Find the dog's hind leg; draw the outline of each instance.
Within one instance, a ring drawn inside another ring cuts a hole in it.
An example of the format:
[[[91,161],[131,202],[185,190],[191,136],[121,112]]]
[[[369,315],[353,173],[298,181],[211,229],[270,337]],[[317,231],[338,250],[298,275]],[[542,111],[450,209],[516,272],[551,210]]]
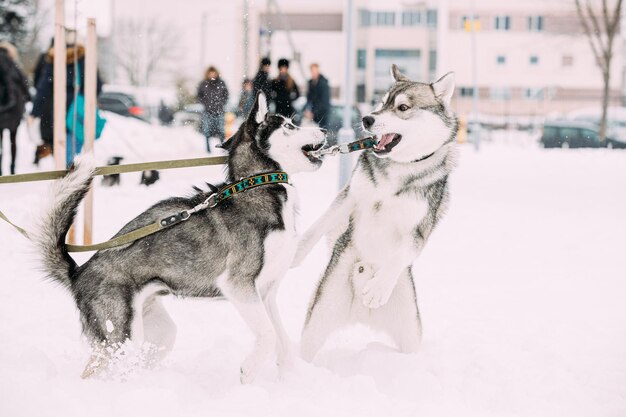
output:
[[[356,261],[355,250],[347,243],[349,236],[345,234],[350,233],[350,228],[340,238],[335,246],[331,259],[317,289],[308,311],[301,337],[301,352],[302,358],[309,362],[313,360],[315,356],[330,334],[337,329],[351,322],[351,308],[354,301],[354,289],[351,282],[352,270]]]
[[[262,300],[252,282],[248,285],[241,282],[231,282],[227,280],[220,285],[220,289],[227,299],[231,301],[253,333],[255,337],[255,343],[252,351],[241,364],[240,373],[240,381],[244,384],[250,383],[255,379],[260,365],[268,359],[276,345],[277,338],[274,326],[267,313],[266,308]],[[248,288],[240,288],[242,284]]]
[[[77,304],[80,311],[85,334],[91,340],[93,353],[82,375],[84,379],[98,374],[107,369],[111,358],[116,354],[119,349],[131,335],[131,322],[133,313],[131,289],[123,286],[109,286],[104,290],[100,290],[97,296],[76,297],[80,300]]]
[[[422,332],[421,322],[416,300],[416,294],[410,267],[408,267],[401,274],[394,289],[387,303],[375,309],[371,309],[367,319],[362,320],[365,324],[389,334],[395,342],[400,350],[405,353],[411,353],[416,352],[420,344]]]
[[[177,327],[173,320],[164,307],[160,296],[155,294],[146,299],[142,309],[143,333],[144,348],[150,349],[147,365],[153,365],[164,358],[172,349],[176,340]]]
[[[267,313],[274,327],[277,337],[276,346],[277,364],[280,370],[288,369],[292,364],[291,343],[282,323],[276,302],[278,283],[275,282],[270,284],[262,291],[260,291]]]

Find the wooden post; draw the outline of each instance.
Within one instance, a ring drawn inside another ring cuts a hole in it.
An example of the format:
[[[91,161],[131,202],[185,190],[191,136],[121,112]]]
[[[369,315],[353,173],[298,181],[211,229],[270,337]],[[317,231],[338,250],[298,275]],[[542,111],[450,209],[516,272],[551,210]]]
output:
[[[87,35],[85,55],[85,80],[84,95],[85,99],[84,120],[84,148],[83,153],[91,153],[93,156],[96,131],[97,79],[97,45],[96,22],[94,18],[87,19]],[[84,234],[83,241],[86,246],[92,244],[93,207],[93,186],[87,194],[85,198],[84,215]]]
[[[66,165],[66,102],[66,64],[67,60],[66,53],[65,28],[65,13],[64,0],[56,0],[55,15],[54,59],[53,66],[54,77],[53,82],[53,98],[54,112],[53,119],[54,127],[53,131],[54,151],[55,168],[59,170],[65,169]]]
[[[64,0],[55,0],[55,24],[54,47],[53,74],[53,106],[54,110],[53,119],[53,131],[54,153],[55,168],[61,170],[66,168],[66,142],[67,138],[66,127],[66,106],[67,102],[66,91],[66,85],[67,77],[66,70],[67,62],[65,32],[65,9]],[[74,243],[74,229],[72,226],[68,232],[68,242]]]

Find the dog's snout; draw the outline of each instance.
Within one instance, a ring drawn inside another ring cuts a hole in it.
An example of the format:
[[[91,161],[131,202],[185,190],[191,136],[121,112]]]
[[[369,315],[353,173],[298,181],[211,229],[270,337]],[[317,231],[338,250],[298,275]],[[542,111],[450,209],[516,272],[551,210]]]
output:
[[[368,129],[373,125],[375,121],[374,117],[370,116],[366,116],[362,118],[362,121],[364,128]]]

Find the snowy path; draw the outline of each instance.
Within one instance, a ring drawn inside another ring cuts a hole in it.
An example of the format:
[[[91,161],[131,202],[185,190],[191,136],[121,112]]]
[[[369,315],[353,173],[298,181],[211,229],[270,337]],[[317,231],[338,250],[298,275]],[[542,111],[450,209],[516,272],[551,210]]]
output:
[[[80,339],[78,316],[70,296],[60,288],[43,281],[33,266],[31,246],[5,224],[0,224],[0,416],[289,416],[382,416],[624,416],[626,410],[626,152],[599,150],[572,151],[528,149],[490,145],[478,153],[463,147],[452,183],[452,202],[448,213],[414,266],[418,296],[424,327],[424,341],[418,355],[397,354],[385,338],[359,326],[333,335],[312,366],[299,360],[294,371],[280,381],[269,363],[250,387],[238,384],[238,365],[252,345],[252,335],[229,303],[167,298],[166,305],[179,327],[177,344],[161,368],[134,373],[125,381],[82,381],[79,376],[88,354]],[[161,197],[186,193],[192,184],[221,180],[221,167],[162,172],[162,181],[149,189],[137,186],[139,175],[124,174],[122,187],[111,189],[96,187],[96,240],[106,239],[126,221]],[[290,271],[279,292],[279,307],[290,337],[296,347],[309,298],[328,255],[322,243],[300,268]],[[317,173],[298,176],[302,206],[300,224],[306,228],[333,198],[337,168],[334,160]],[[21,224],[29,224],[46,188],[46,183],[0,187],[0,208]],[[167,159],[177,149],[176,157],[202,155],[202,142],[194,134],[171,131],[158,140],[148,159]],[[18,168],[28,169],[30,151],[24,150]]]

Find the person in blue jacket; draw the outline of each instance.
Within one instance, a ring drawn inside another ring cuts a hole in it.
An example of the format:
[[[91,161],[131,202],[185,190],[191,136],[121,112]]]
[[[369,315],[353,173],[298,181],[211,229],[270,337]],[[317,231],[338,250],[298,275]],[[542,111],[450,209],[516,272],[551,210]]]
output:
[[[42,138],[44,145],[50,148],[54,153],[53,134],[54,129],[53,119],[54,109],[53,90],[54,70],[53,66],[54,56],[54,48],[50,48],[45,59],[45,64],[41,70],[36,87],[36,93],[31,114],[34,118],[40,118]],[[79,86],[79,92],[84,94],[85,78],[85,64],[84,62],[85,50],[84,46],[79,44],[68,44],[66,51],[66,112],[70,107],[75,97],[75,62],[77,62]],[[70,133],[70,127],[66,125],[66,132],[68,136],[66,144],[67,163],[70,164],[74,155],[79,154],[82,148],[82,143],[76,142]],[[97,76],[97,95],[99,95],[102,89],[101,77]]]

